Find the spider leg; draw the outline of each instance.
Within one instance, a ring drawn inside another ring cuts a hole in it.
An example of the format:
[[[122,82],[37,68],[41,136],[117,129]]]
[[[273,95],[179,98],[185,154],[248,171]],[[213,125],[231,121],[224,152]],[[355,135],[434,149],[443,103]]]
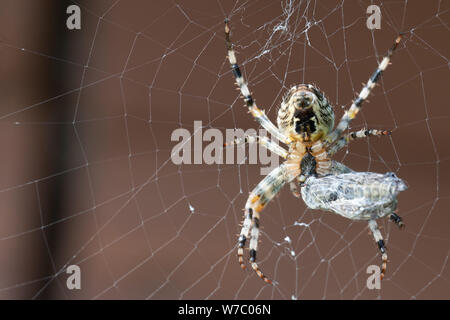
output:
[[[336,128],[330,133],[326,139],[328,146],[335,142],[349,126],[350,121],[355,118],[357,114],[360,110],[363,103],[367,98],[374,87],[376,83],[379,79],[382,72],[386,69],[389,64],[391,57],[401,40],[401,34],[396,39],[393,46],[389,49],[387,55],[383,59],[376,70],[372,75],[369,80],[360,92],[357,98],[353,102],[350,108],[344,114]]]
[[[274,153],[278,155],[284,159],[286,159],[288,155],[288,152],[282,147],[277,144],[266,136],[259,136],[247,135],[243,138],[237,138],[233,141],[225,143],[224,146],[225,147],[232,145],[239,145],[249,143],[257,143]]]
[[[245,207],[245,216],[243,225],[240,234],[238,242],[238,257],[241,268],[245,269],[243,258],[243,251],[247,239],[250,233],[250,243],[249,247],[250,251],[250,261],[252,268],[257,274],[262,279],[267,283],[272,283],[262,272],[256,262],[256,258],[260,227],[260,213],[270,200],[278,193],[285,183],[289,182],[287,165],[283,164],[276,168],[257,185],[250,194]]]
[[[290,190],[294,196],[295,197],[300,198],[301,196],[300,192],[298,191],[298,187],[296,182],[292,181],[290,183]]]
[[[268,118],[265,114],[263,110],[259,109],[256,104],[243,77],[240,69],[237,63],[236,55],[230,37],[230,29],[227,18],[225,21],[225,36],[228,53],[228,57],[234,77],[249,110],[249,111],[256,120],[264,128],[274,137],[275,137],[280,141],[286,144],[290,143],[290,139],[283,134],[278,129]]]
[[[369,223],[369,227],[372,233],[382,255],[382,265],[381,269],[380,280],[384,278],[386,270],[387,264],[387,254],[386,249],[383,238],[379,229],[376,221],[374,220],[370,220]]]
[[[402,218],[396,214],[396,212],[393,213],[392,212],[390,216],[389,216],[392,221],[401,229],[405,227],[405,223],[404,225]]]
[[[327,154],[330,156],[332,156],[351,141],[372,136],[381,136],[390,135],[391,133],[392,132],[386,130],[368,129],[362,129],[360,130],[355,132],[351,132],[345,135],[338,140],[333,145],[329,147]]]

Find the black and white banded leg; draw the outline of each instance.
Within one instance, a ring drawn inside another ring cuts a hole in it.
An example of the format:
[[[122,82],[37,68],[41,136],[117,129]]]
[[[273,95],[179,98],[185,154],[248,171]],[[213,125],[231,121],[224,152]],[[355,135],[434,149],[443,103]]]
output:
[[[386,136],[391,134],[391,131],[386,130],[368,129],[362,129],[360,130],[355,132],[351,132],[345,135],[338,140],[330,147],[329,148],[327,154],[330,156],[334,155],[334,154],[346,145],[351,141],[372,136]]]
[[[384,277],[386,272],[387,262],[387,254],[386,249],[383,238],[379,229],[376,221],[374,220],[370,220],[369,223],[369,227],[377,244],[379,249],[382,256],[382,263],[380,277],[381,281]]]
[[[267,130],[271,135],[280,141],[286,144],[290,143],[290,139],[280,132],[276,126],[271,122],[265,114],[263,110],[259,109],[256,104],[243,77],[242,73],[237,63],[236,55],[230,38],[230,28],[228,22],[228,18],[225,21],[225,34],[226,44],[228,52],[228,59],[230,63],[231,68],[237,84],[248,108],[253,117],[259,122],[261,126]]]
[[[287,151],[282,147],[277,144],[266,136],[245,135],[243,138],[237,138],[230,142],[226,142],[223,147],[227,147],[233,145],[238,145],[250,143],[257,143],[262,146],[274,153],[278,155],[284,159],[286,159],[288,155],[288,151]]]
[[[295,181],[291,181],[290,184],[290,189],[291,193],[295,196],[293,197],[300,198],[301,196],[301,195],[299,191],[298,184],[299,183]]]
[[[336,128],[331,132],[327,138],[327,146],[329,146],[339,139],[342,135],[345,130],[348,129],[350,123],[356,116],[360,110],[364,101],[366,100],[378,81],[382,72],[386,69],[390,62],[393,53],[397,47],[401,40],[401,34],[396,39],[393,46],[389,49],[387,55],[383,59],[376,70],[372,75],[357,97],[353,102],[350,108],[344,114]]]
[[[389,218],[390,218],[390,220],[394,222],[398,227],[399,228],[401,229],[405,227],[405,225],[402,219],[398,214],[397,216],[397,212],[395,212],[391,214]]]
[[[238,242],[238,259],[242,269],[245,269],[243,258],[243,254],[246,242],[250,235],[249,254],[251,255],[249,260],[253,269],[259,277],[267,283],[272,283],[263,273],[260,269],[256,261],[256,257],[260,230],[260,213],[268,203],[280,190],[288,181],[288,171],[287,166],[284,164],[269,173],[253,190],[250,194],[245,207],[244,220]]]

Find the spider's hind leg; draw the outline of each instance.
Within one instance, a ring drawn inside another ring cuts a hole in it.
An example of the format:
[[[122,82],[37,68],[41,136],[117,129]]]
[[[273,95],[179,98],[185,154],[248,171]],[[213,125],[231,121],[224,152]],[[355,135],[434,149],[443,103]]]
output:
[[[386,249],[383,238],[379,229],[378,226],[377,222],[374,220],[370,220],[369,223],[369,227],[373,235],[375,240],[382,255],[382,263],[380,277],[381,281],[384,277],[386,272],[387,262],[387,254]]]
[[[250,143],[257,143],[261,146],[278,155],[284,159],[286,159],[288,155],[288,152],[282,147],[277,144],[266,136],[250,135],[246,135],[242,138],[237,138],[234,140],[230,142],[226,142],[223,147],[226,147],[234,145],[240,145]]]
[[[260,230],[260,213],[268,203],[280,190],[288,180],[288,172],[286,165],[283,164],[268,174],[252,191],[246,203],[245,210],[245,216],[238,242],[238,257],[240,265],[244,269],[243,255],[245,244],[250,234],[250,242],[249,247],[250,261],[252,268],[257,274],[262,279],[267,283],[272,283],[263,273],[260,269],[256,261],[256,257]]]
[[[290,189],[291,193],[295,196],[293,197],[300,198],[301,196],[301,195],[298,189],[298,187],[297,182],[291,181],[290,184]]]
[[[394,212],[395,213],[391,213],[389,217],[391,221],[392,221],[401,229],[405,227],[405,225],[401,217]]]

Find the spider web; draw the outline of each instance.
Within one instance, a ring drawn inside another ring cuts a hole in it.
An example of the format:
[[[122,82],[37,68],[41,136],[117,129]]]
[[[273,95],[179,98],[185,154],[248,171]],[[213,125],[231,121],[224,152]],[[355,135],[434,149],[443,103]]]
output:
[[[47,3],[33,4],[35,12],[17,29],[5,26],[10,21],[4,18],[1,38],[2,76],[0,204],[0,298],[177,299],[407,299],[450,298],[449,236],[450,174],[448,90],[449,53],[449,1],[281,1],[201,1],[191,2],[102,0],[69,2],[81,6],[82,30],[65,31],[65,9],[49,17]],[[237,57],[257,103],[274,122],[281,97],[295,83],[313,83],[319,86],[335,107],[338,120],[374,70],[399,32],[406,32],[390,66],[350,129],[372,128],[392,130],[392,136],[356,141],[334,157],[356,171],[394,172],[408,183],[409,189],[399,195],[399,213],[407,227],[401,231],[386,219],[378,221],[387,244],[389,263],[381,291],[366,288],[367,267],[382,261],[365,222],[354,222],[332,214],[307,209],[301,199],[294,198],[286,186],[261,214],[262,233],[258,254],[261,269],[276,283],[268,286],[251,271],[242,271],[237,263],[236,246],[247,195],[261,179],[260,166],[247,161],[233,164],[173,164],[170,153],[175,144],[169,137],[176,128],[186,128],[194,135],[194,121],[202,121],[203,129],[259,128],[242,105],[226,57],[222,20],[230,18]],[[67,267],[74,264],[81,268],[82,290],[67,290]],[[372,4],[381,6],[381,30],[368,30],[366,8]],[[19,1],[4,4],[18,17],[24,17],[26,4]],[[59,31],[45,35],[44,19],[62,20]],[[65,41],[64,51],[48,45],[58,36]]]

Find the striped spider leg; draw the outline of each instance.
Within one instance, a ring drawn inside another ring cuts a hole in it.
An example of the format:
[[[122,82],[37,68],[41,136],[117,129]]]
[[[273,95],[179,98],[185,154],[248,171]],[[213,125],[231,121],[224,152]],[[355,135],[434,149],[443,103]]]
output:
[[[291,164],[282,164],[268,175],[254,188],[249,197],[245,206],[244,220],[238,241],[238,258],[241,268],[245,269],[243,254],[246,241],[250,236],[250,261],[252,268],[262,280],[268,283],[272,283],[260,270],[256,261],[256,257],[259,235],[259,225],[260,213],[265,206],[279,191],[286,183],[294,179],[298,169]],[[268,119],[263,110],[258,108],[251,94],[239,68],[236,57],[230,37],[230,28],[228,24],[228,20],[225,20],[225,36],[229,62],[237,84],[248,108],[255,120],[274,137],[285,144],[289,144],[292,141],[285,135]],[[252,136],[247,136],[243,139],[224,144],[226,145],[248,143],[256,142],[281,156],[282,158],[286,159],[288,155],[287,151],[266,137]]]
[[[378,81],[382,72],[386,69],[390,62],[392,55],[400,42],[402,37],[400,34],[396,39],[393,46],[388,50],[388,52],[381,62],[376,70],[372,75],[369,80],[360,92],[357,98],[353,102],[350,108],[345,112],[336,128],[326,137],[326,141],[325,146],[329,148],[332,144],[337,143],[339,148],[338,150],[347,144],[347,143],[353,139],[341,139],[344,131],[348,129],[350,123],[356,116],[360,110],[364,101],[366,100]]]
[[[243,257],[243,251],[247,240],[250,234],[250,242],[249,246],[250,262],[253,269],[261,279],[270,284],[271,280],[264,275],[256,262],[256,256],[258,244],[260,224],[260,213],[268,203],[281,189],[285,184],[295,178],[296,171],[295,166],[288,163],[284,163],[273,170],[253,189],[249,196],[245,206],[245,216],[242,228],[239,236],[238,245],[238,258],[241,268],[245,269]]]
[[[358,139],[360,139],[372,136],[382,136],[391,135],[391,131],[386,130],[368,129],[362,129],[360,130],[355,132],[351,132],[345,135],[338,140],[334,144],[329,147],[327,152],[330,157],[332,156],[343,147],[349,143],[351,141]]]
[[[361,130],[357,132],[352,132],[343,136],[343,132],[348,129],[350,122],[354,119],[361,108],[363,103],[367,98],[375,86],[385,68],[386,69],[390,62],[392,55],[400,42],[402,37],[400,34],[395,40],[393,46],[389,49],[387,54],[383,59],[376,70],[372,75],[357,97],[353,102],[350,108],[344,114],[339,123],[336,127],[326,138],[325,146],[330,157],[336,153],[340,149],[356,138],[361,138],[375,135],[379,136],[384,135],[388,135],[389,131],[369,130]],[[375,220],[369,220],[369,227],[377,243],[382,256],[383,263],[382,264],[381,279],[383,278],[386,270],[387,260],[387,254],[384,242]],[[399,226],[403,226],[401,218],[397,214],[393,213],[389,217]]]
[[[271,171],[252,191],[249,196],[245,206],[245,215],[243,225],[239,236],[238,245],[238,260],[242,269],[245,269],[243,255],[245,244],[250,235],[250,261],[252,268],[262,280],[268,283],[272,282],[262,272],[256,262],[256,255],[258,243],[260,224],[259,226],[260,213],[269,201],[280,191],[284,184],[293,179],[299,172],[295,163],[286,163]],[[248,143],[257,143],[280,156],[284,159],[288,159],[288,153],[285,149],[264,136],[257,136],[247,135],[243,138],[237,138],[233,141],[225,144],[224,146],[237,145]]]
[[[382,257],[382,263],[380,277],[381,281],[384,277],[386,272],[387,264],[387,254],[384,242],[384,240],[380,231],[377,224],[376,220],[372,219],[373,220],[369,220],[369,227],[381,253]]]
[[[234,76],[237,84],[249,110],[249,111],[255,119],[265,129],[274,137],[280,141],[286,144],[290,143],[290,139],[282,133],[279,130],[268,118],[265,114],[263,110],[259,109],[256,104],[243,77],[240,69],[237,63],[236,55],[231,42],[230,35],[230,29],[228,24],[228,20],[225,20],[225,36],[228,53],[228,59]]]
[[[223,147],[229,147],[227,146],[255,143],[257,143],[286,160],[289,154],[285,149],[274,142],[265,136],[259,136],[247,135],[242,138],[237,138],[233,141],[225,143]],[[290,189],[292,193],[295,197],[299,198],[302,196],[298,190],[297,183],[291,180],[290,185]]]

